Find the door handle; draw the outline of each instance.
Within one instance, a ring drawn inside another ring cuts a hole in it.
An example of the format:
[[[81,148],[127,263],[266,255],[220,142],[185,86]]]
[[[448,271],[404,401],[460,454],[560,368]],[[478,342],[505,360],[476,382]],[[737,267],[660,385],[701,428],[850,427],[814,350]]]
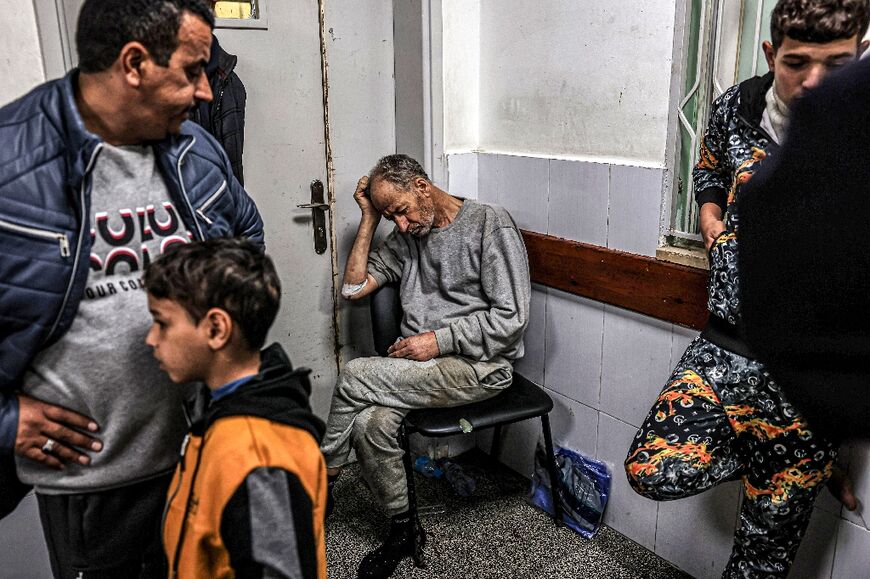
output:
[[[314,246],[316,254],[322,254],[327,250],[326,219],[325,212],[329,210],[329,205],[324,202],[324,187],[320,180],[315,179],[310,183],[311,198],[311,202],[297,205],[298,208],[311,209],[314,231]]]

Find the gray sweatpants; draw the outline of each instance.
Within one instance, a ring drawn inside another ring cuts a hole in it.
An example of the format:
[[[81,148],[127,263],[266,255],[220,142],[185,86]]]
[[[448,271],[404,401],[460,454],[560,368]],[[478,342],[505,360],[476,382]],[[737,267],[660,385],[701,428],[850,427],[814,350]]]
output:
[[[478,362],[458,356],[444,356],[425,362],[396,358],[372,357],[355,359],[349,362],[339,375],[321,448],[329,468],[344,466],[348,462],[351,448],[355,449],[364,476],[379,502],[390,517],[408,510],[408,493],[402,461],[403,453],[397,438],[398,428],[405,415],[412,409],[456,406],[492,397],[511,383],[512,371],[509,361],[503,359],[487,362]]]

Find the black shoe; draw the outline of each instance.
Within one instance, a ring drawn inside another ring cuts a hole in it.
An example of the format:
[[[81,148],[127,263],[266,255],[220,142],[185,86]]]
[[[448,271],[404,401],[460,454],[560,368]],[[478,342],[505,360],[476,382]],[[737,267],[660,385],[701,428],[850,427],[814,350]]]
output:
[[[419,524],[415,525],[407,512],[393,518],[388,537],[385,543],[365,556],[358,569],[358,579],[386,579],[392,575],[401,560],[407,557],[413,557],[415,565],[420,568],[425,568],[422,555],[426,539],[426,533]]]
[[[325,511],[325,518],[329,518],[333,511],[335,506],[335,500],[334,502],[333,492],[335,484],[341,473],[333,475],[327,475],[327,497]]]

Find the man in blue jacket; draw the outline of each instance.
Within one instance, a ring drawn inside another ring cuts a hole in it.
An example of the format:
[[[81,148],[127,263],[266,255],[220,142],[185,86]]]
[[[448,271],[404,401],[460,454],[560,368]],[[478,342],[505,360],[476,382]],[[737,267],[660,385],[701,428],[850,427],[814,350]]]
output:
[[[206,0],[86,0],[81,10],[76,38],[81,67],[60,80],[47,83],[0,110],[0,322],[0,448],[14,452],[19,479],[35,487],[54,576],[166,576],[158,529],[167,489],[185,428],[179,391],[159,369],[143,340],[151,322],[140,277],[145,265],[176,243],[221,236],[244,236],[263,243],[262,221],[253,202],[234,178],[227,155],[210,135],[185,119],[197,102],[213,98],[204,70],[209,60],[213,14]]]

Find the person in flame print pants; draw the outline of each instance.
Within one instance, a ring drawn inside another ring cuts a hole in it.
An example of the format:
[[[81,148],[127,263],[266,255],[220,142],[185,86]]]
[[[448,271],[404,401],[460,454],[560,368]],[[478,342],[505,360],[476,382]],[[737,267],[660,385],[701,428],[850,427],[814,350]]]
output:
[[[786,577],[809,521],[814,501],[830,474],[837,450],[832,444],[814,435],[796,409],[784,398],[780,388],[758,362],[721,348],[700,337],[690,345],[636,436],[625,463],[629,481],[636,492],[654,500],[671,500],[695,495],[726,481],[742,478],[744,494],[734,546],[724,577]]]

